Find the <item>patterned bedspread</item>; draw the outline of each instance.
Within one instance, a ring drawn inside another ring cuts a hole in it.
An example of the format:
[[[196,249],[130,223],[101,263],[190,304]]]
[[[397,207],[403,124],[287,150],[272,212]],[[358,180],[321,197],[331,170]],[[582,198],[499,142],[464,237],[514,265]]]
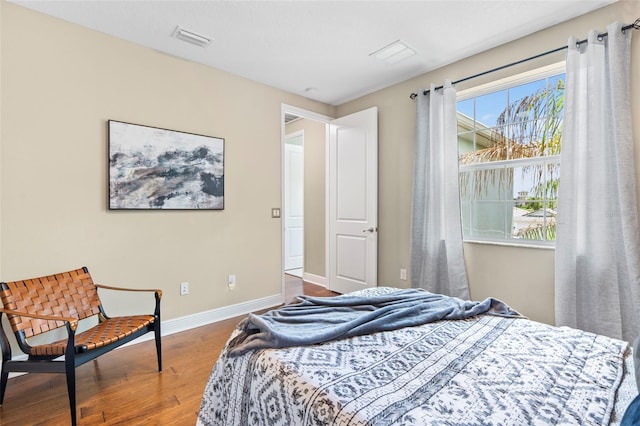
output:
[[[520,318],[507,318],[482,315],[471,319],[439,322],[339,340],[312,346],[253,351],[231,359],[224,350],[215,366],[205,390],[198,418],[198,425],[456,425],[601,425],[616,424],[636,391],[632,371],[626,371],[631,364],[627,343],[569,328],[559,328]],[[622,382],[625,392],[617,392]]]

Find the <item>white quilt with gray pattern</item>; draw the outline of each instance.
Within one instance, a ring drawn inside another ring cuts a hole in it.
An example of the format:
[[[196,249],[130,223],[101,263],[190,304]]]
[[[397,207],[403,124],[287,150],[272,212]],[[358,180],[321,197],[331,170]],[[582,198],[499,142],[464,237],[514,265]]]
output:
[[[482,315],[468,320],[445,321],[340,340],[312,346],[259,350],[234,358],[228,358],[224,350],[215,366],[205,389],[198,419],[198,425],[286,426],[297,425],[556,425],[607,425],[619,422],[622,411],[634,396],[633,373],[625,370],[624,358],[628,355],[627,343],[569,328],[558,328],[528,320]],[[614,409],[617,391],[624,378],[627,391],[618,396],[617,413]]]

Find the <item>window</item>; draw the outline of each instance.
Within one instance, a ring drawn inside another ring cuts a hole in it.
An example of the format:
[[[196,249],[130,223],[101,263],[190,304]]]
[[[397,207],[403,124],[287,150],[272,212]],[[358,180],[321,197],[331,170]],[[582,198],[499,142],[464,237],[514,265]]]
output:
[[[536,245],[553,245],[555,240],[555,221],[559,175],[565,77],[562,64],[459,93],[457,105],[458,139],[462,222],[465,241],[480,241]]]

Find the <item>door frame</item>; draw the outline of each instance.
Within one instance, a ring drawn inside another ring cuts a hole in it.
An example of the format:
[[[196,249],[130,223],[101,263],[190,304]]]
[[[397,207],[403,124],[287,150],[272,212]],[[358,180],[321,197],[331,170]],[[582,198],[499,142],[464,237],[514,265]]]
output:
[[[335,118],[325,115],[283,103],[281,105],[281,117],[280,121],[281,131],[281,141],[280,145],[281,151],[281,190],[280,203],[281,213],[280,217],[281,227],[281,293],[282,303],[287,302],[284,300],[285,294],[284,263],[285,258],[284,247],[285,230],[284,221],[285,214],[284,191],[284,168],[285,144],[286,140],[285,127],[285,113],[289,113],[304,118],[324,123],[326,128],[325,133],[325,179],[326,183],[325,188],[325,250],[327,250],[327,231],[329,224],[328,219],[329,188],[328,184],[329,174],[329,123]],[[327,265],[325,265],[325,276],[327,276]]]

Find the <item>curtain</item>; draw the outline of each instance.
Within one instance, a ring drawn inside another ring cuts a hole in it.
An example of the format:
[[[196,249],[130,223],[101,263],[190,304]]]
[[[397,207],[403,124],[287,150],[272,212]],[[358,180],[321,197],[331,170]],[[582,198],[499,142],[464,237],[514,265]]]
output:
[[[456,92],[450,82],[446,82],[442,90],[436,90],[434,84],[427,95],[422,94],[424,90],[420,90],[417,100],[416,127],[411,225],[411,285],[415,288],[422,288],[431,292],[469,299],[469,290],[464,260],[460,209],[457,140]]]
[[[632,342],[640,332],[640,242],[636,193],[630,97],[630,65],[631,31],[622,32],[620,23],[608,25],[608,36],[599,40],[595,30],[589,34],[587,43],[576,47],[576,39],[571,38],[568,43],[564,124],[562,142],[555,262],[555,308],[557,325],[566,325]]]

